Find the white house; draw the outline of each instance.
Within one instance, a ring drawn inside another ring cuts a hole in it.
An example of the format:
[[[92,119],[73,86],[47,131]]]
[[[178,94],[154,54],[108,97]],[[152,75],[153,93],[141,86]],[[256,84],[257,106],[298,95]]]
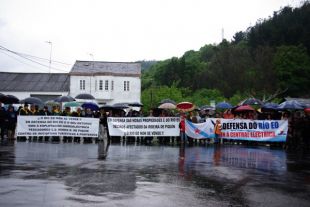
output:
[[[99,104],[111,104],[123,102],[140,102],[141,96],[141,63],[115,62],[110,62],[88,61],[76,61],[70,73],[70,90],[69,94],[73,97],[79,94],[84,93],[89,93],[95,97]]]
[[[121,62],[82,61],[76,61],[69,74],[63,73],[16,73],[0,72],[0,93],[14,95],[20,99],[32,96],[41,98],[43,101],[52,100],[61,95],[69,95],[74,97],[82,93],[87,93],[93,95],[99,104],[110,104],[126,102],[141,102],[141,63]]]

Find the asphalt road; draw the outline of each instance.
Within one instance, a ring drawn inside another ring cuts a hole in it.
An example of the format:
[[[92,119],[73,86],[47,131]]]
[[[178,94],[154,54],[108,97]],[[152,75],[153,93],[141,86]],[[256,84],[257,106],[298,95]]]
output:
[[[3,141],[0,147],[0,206],[136,206],[170,206],[175,207],[204,206],[310,206],[310,154],[293,152],[263,147],[227,146],[216,147],[212,146],[196,147],[161,146],[127,145],[117,144],[108,146],[104,143],[92,144],[20,142],[9,143]]]

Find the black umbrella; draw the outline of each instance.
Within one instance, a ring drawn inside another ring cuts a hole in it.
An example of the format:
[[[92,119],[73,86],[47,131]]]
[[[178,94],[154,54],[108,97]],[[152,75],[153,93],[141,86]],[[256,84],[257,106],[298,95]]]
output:
[[[240,105],[259,105],[260,106],[264,105],[263,101],[260,100],[255,98],[249,98],[247,99],[243,101],[242,101]]]
[[[133,103],[129,103],[128,106],[137,107],[143,107],[143,104],[138,102],[131,102]]]
[[[116,109],[124,109],[129,108],[129,107],[128,103],[117,103],[112,106]]]
[[[34,97],[30,97],[26,98],[20,101],[20,103],[24,104],[28,103],[27,104],[44,105],[44,103],[40,98]]]
[[[66,96],[60,96],[58,97],[53,101],[58,102],[69,102],[74,101],[76,100],[72,97],[68,95]]]
[[[96,98],[90,94],[84,93],[83,93],[78,95],[74,98],[79,99],[92,100]]]
[[[108,110],[112,110],[116,108],[115,107],[111,105],[103,105],[105,106],[101,106],[100,109]]]
[[[16,97],[12,95],[7,95],[4,97],[2,102],[5,104],[15,104],[19,103],[19,99]]]
[[[0,94],[0,102],[2,102],[2,99],[5,98],[5,95],[1,93]]]
[[[161,100],[161,102],[159,104],[167,103],[171,103],[175,105],[178,104],[176,102],[170,99],[165,99]]]

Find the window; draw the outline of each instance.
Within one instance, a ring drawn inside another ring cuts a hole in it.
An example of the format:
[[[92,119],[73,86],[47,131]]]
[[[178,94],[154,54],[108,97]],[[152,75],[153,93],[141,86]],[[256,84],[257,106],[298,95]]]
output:
[[[111,84],[111,89],[113,92],[114,88],[114,81],[112,79]]]
[[[108,88],[109,84],[108,86],[109,82],[108,80],[105,80],[105,90],[108,91],[108,89],[109,87]]]
[[[124,81],[124,91],[129,91],[129,81]]]
[[[99,90],[103,90],[103,80],[100,80],[99,83]]]
[[[80,90],[85,90],[85,80],[80,80]]]

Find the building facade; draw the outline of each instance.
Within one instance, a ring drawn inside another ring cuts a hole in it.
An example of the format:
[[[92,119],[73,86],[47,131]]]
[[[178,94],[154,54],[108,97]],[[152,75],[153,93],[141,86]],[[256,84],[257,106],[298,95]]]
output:
[[[23,99],[27,97],[37,97],[42,99],[43,101],[52,100],[61,95],[69,95],[75,98],[78,94],[85,93],[93,95],[99,104],[111,104],[127,102],[141,102],[141,63],[119,62],[84,61],[76,61],[69,73],[52,73],[48,74],[44,73],[14,73],[0,72],[0,93],[14,95],[20,99]]]
[[[88,93],[94,96],[99,104],[112,104],[124,102],[140,102],[141,96],[141,67],[140,63],[109,62],[87,61],[76,61],[70,73],[70,91],[69,95],[74,97],[82,93]]]

